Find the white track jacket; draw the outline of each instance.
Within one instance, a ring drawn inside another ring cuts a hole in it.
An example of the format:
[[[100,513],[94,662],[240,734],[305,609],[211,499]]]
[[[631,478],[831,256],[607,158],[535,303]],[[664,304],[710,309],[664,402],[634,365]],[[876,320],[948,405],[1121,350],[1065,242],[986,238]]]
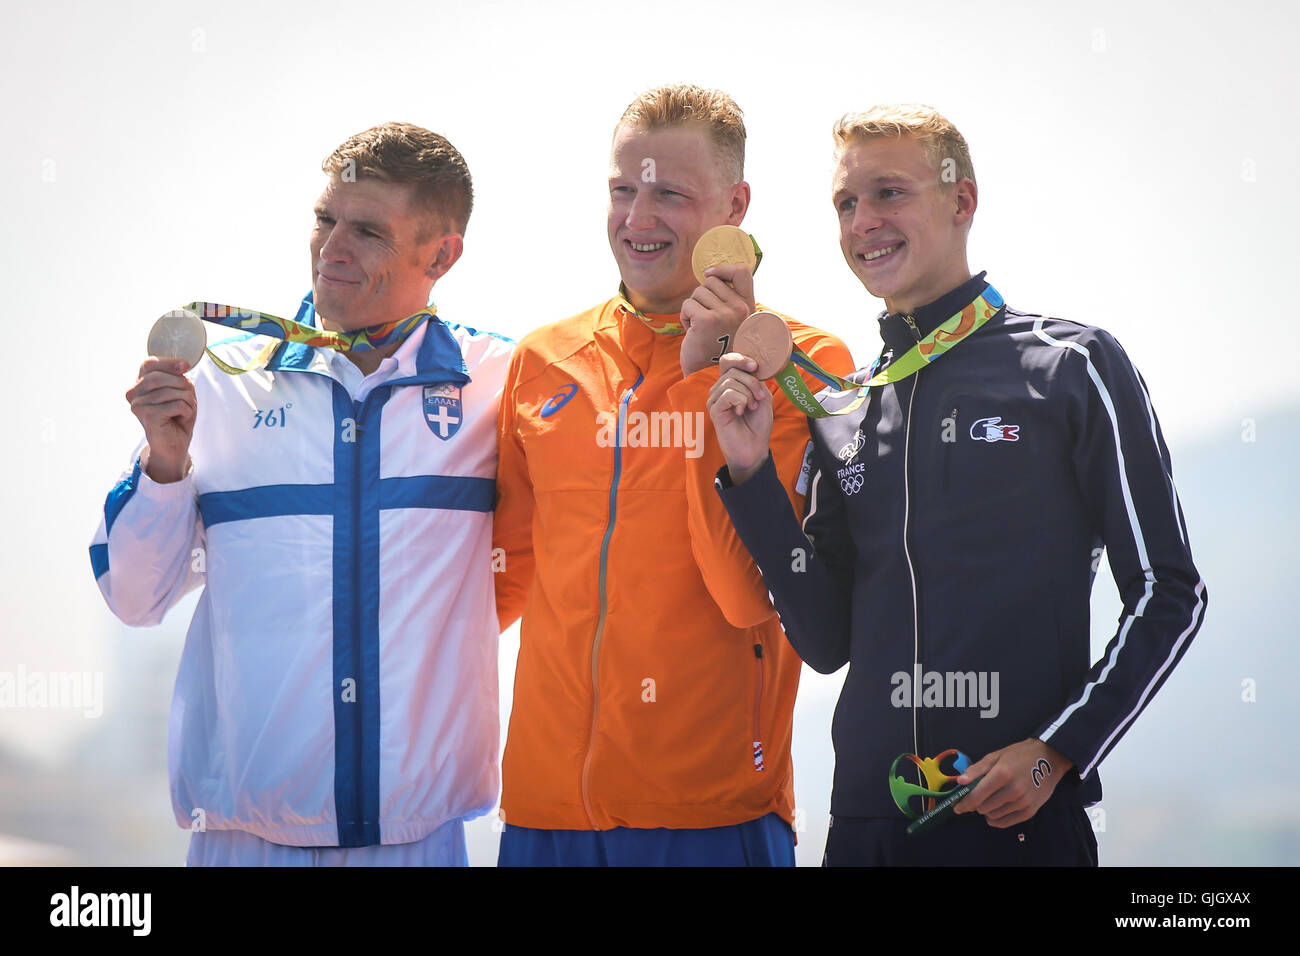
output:
[[[136,464],[111,491],[90,550],[95,577],[113,613],[130,625],[155,625],[187,591],[204,587],[184,647],[171,708],[168,755],[174,813],[182,828],[239,829],[276,843],[301,846],[360,846],[418,841],[448,820],[480,815],[494,805],[498,792],[497,619],[493,592],[491,538],[497,452],[495,427],[511,342],[434,318],[418,328],[396,353],[397,367],[386,380],[353,396],[338,377],[340,356],[297,344],[281,343],[264,370],[233,377],[204,361],[193,371],[198,407],[189,475],[176,483],[156,484]],[[271,340],[245,334],[213,348],[226,361],[246,367]],[[309,297],[297,319],[315,322]]]

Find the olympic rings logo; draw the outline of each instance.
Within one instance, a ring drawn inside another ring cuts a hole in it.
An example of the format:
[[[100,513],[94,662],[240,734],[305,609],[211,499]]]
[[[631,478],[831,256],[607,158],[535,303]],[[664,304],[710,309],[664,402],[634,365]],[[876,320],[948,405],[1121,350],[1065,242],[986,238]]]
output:
[[[864,482],[864,477],[860,474],[854,474],[840,479],[841,488],[844,494],[851,495],[856,493],[861,490]]]

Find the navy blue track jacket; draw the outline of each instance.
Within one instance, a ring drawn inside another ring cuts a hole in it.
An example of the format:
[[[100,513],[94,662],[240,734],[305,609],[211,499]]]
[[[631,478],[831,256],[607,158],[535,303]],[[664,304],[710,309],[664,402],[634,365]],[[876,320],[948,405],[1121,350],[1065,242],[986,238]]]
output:
[[[1191,554],[1168,454],[1145,384],[1118,343],[1102,329],[1003,308],[982,327],[914,376],[872,390],[869,400],[852,413],[810,421],[814,446],[806,516],[801,528],[770,459],[749,481],[734,487],[724,466],[715,484],[740,536],[761,570],[789,640],[808,665],[825,674],[851,664],[834,716],[833,816],[902,818],[887,789],[890,763],[905,751],[928,757],[956,747],[973,759],[1034,736],[1062,752],[1076,767],[1059,782],[1052,799],[1088,806],[1102,798],[1096,767],[1136,718],[1185,652],[1204,617],[1207,594]],[[910,316],[882,315],[882,368],[982,293],[983,273]],[[1089,654],[1089,596],[1103,544],[1124,606],[1115,635],[1097,662]],[[822,393],[827,408],[846,406],[851,396]]]

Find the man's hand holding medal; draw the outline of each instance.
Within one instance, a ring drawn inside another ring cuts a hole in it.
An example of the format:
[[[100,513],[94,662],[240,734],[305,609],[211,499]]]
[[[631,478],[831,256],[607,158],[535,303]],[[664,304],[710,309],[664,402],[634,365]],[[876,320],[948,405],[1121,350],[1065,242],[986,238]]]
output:
[[[710,393],[708,405],[721,448],[726,456],[733,481],[743,481],[767,459],[772,425],[771,395],[763,381],[776,375],[790,359],[793,340],[784,320],[773,312],[757,312],[752,279],[758,260],[755,242],[739,228],[725,225],[710,230],[701,237],[692,255],[692,265],[700,285],[682,307],[681,317],[686,333],[680,353],[684,376],[717,363],[722,374]]]

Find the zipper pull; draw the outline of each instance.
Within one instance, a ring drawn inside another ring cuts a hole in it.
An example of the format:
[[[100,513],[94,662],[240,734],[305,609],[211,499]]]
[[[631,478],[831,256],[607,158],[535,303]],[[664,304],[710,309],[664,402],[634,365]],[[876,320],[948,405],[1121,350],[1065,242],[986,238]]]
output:
[[[913,315],[909,314],[903,314],[902,318],[913,334],[918,343],[921,341],[922,337]]]

